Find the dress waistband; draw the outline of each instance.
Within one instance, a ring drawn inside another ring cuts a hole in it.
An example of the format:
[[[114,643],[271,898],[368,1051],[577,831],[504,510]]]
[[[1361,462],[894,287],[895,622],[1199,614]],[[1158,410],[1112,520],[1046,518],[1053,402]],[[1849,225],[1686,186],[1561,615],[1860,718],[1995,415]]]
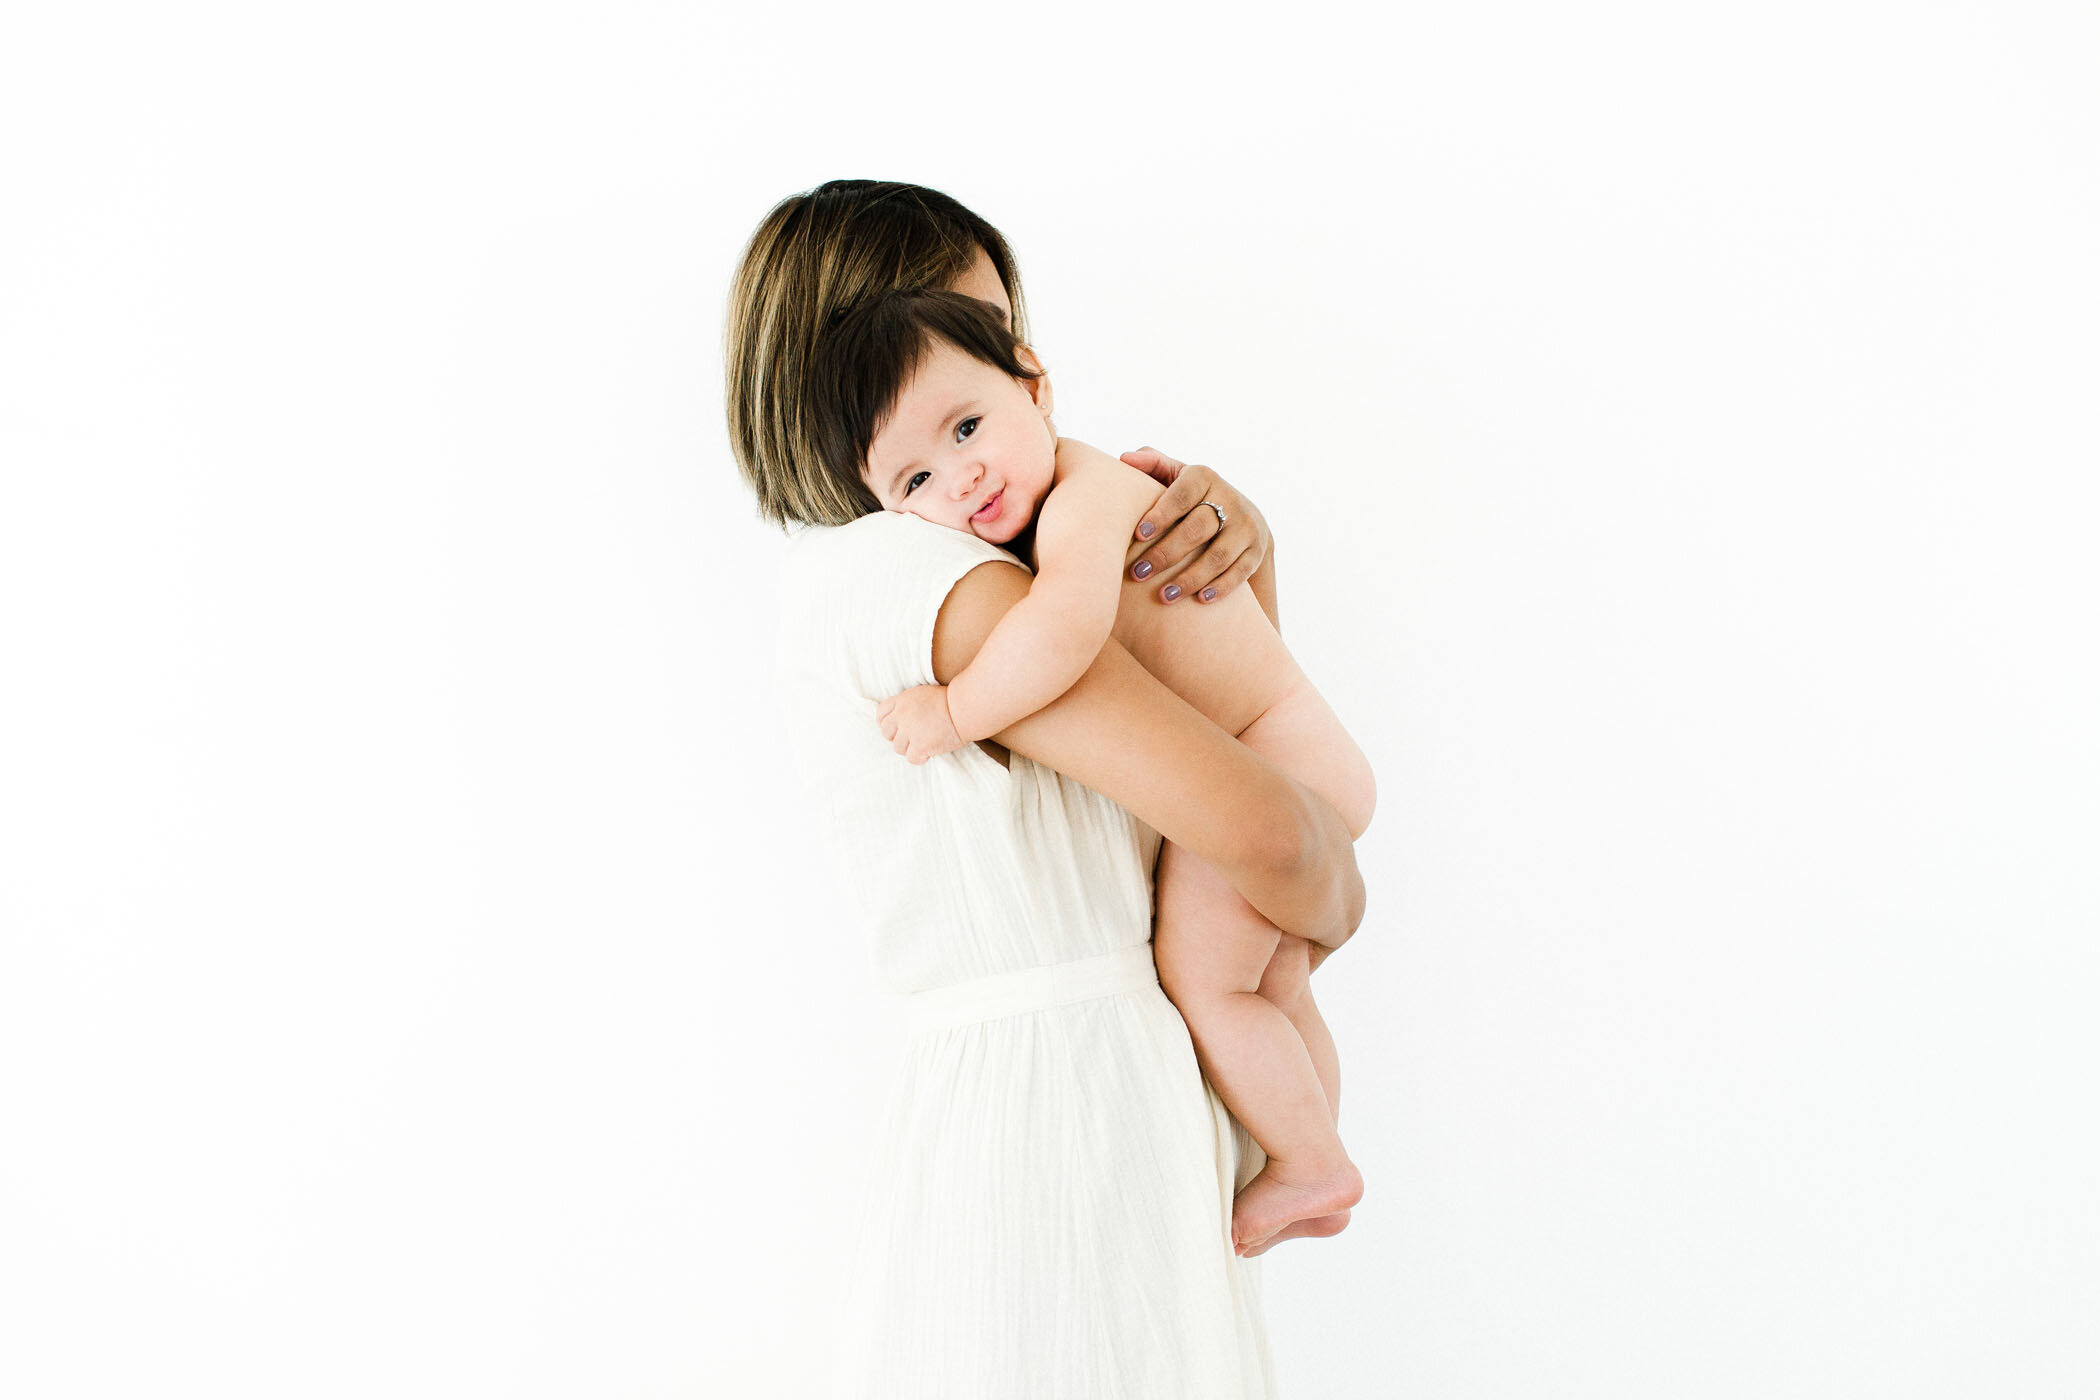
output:
[[[907,994],[904,998],[906,1030],[914,1035],[1150,987],[1159,981],[1151,945],[1148,941],[1094,957],[1009,972]]]

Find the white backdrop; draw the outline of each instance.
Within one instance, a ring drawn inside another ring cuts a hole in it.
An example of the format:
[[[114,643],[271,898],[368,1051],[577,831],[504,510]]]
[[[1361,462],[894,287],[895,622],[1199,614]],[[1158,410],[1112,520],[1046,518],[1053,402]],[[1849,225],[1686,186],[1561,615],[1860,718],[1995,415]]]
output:
[[[837,175],[916,180],[956,194],[1014,241],[1068,434],[1215,463],[1274,524],[1285,637],[1374,760],[1382,806],[1362,845],[1370,918],[1319,979],[1344,1062],[1343,1132],[1369,1183],[1351,1230],[1267,1255],[1266,1299],[1289,1397],[2088,1397],[2100,1389],[2095,1001],[2100,997],[2095,517],[2100,373],[2100,19],[2083,4],[1485,4],[1355,12],[635,5],[11,6],[0,26],[0,949],[0,1391],[12,1397],[805,1397],[815,1392],[858,1162],[901,1033],[779,780],[786,748],[766,691],[778,534],[760,525],[729,461],[719,405],[722,297],[743,238],[775,199]]]

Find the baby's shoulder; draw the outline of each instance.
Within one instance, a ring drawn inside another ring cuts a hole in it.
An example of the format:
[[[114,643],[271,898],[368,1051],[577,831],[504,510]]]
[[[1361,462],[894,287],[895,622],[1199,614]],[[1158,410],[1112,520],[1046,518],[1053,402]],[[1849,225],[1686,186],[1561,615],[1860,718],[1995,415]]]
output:
[[[1053,487],[1039,506],[1038,517],[1045,526],[1091,531],[1119,527],[1127,536],[1164,488],[1147,474],[1095,448],[1070,438],[1059,438]]]

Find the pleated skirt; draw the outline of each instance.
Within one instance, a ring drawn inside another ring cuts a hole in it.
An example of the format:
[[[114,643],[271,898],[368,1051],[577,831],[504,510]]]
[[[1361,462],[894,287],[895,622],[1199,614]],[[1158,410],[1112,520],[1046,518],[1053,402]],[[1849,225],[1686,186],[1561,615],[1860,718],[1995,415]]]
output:
[[[1262,1167],[1264,1155],[1202,1078],[1185,1022],[1158,985],[1149,943],[1106,955],[920,993],[906,1000],[910,1035],[870,1148],[831,1376],[834,1400],[1270,1400],[1276,1389],[1260,1299],[1260,1260],[1234,1256],[1228,1235],[1233,1194]]]

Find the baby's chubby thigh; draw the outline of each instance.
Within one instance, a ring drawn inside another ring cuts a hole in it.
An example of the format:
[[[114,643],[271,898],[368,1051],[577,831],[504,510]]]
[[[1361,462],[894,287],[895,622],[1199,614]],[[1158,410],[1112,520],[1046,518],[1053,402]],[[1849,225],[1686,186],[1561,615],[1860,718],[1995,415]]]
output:
[[[1142,667],[1228,733],[1237,736],[1280,697],[1305,680],[1250,588],[1241,587],[1207,605],[1187,598],[1168,605],[1158,601],[1150,582],[1136,583],[1125,574],[1112,635]]]
[[[1354,838],[1363,835],[1375,808],[1376,784],[1367,758],[1287,649],[1250,589],[1242,587],[1208,605],[1184,601],[1162,606],[1146,586],[1125,579],[1114,629],[1115,639],[1155,677],[1216,724],[1334,805]]]

